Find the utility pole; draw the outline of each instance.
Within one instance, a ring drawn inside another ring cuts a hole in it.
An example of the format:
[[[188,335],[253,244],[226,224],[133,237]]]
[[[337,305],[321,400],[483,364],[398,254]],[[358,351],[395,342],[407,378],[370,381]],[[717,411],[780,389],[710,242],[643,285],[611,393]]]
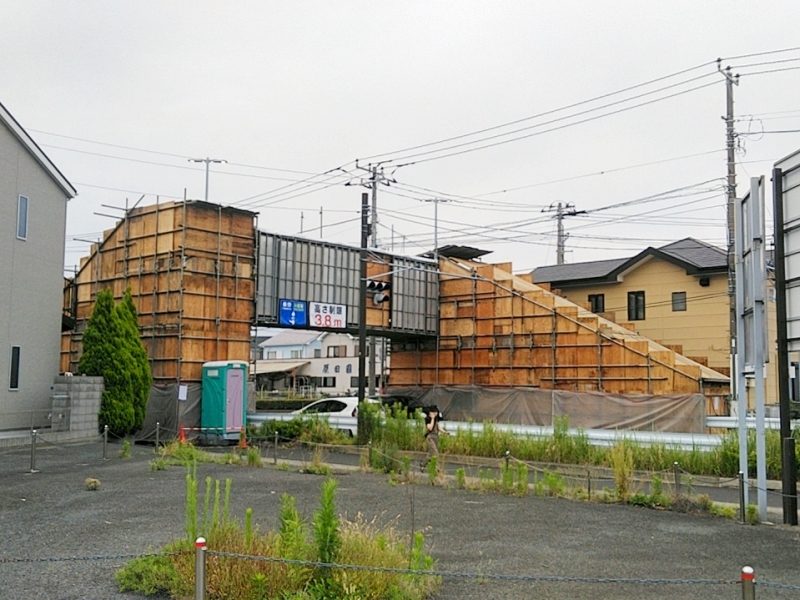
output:
[[[547,209],[543,209],[542,212],[556,212],[557,226],[557,265],[561,265],[565,264],[565,248],[566,240],[570,234],[565,234],[564,230],[563,221],[566,216],[574,216],[586,213],[586,211],[576,211],[573,203],[566,203],[558,202],[557,205],[551,204]]]
[[[205,163],[205,194],[204,198],[206,202],[208,202],[209,182],[209,167],[210,163],[226,163],[227,161],[223,159],[213,159],[208,157],[206,158],[192,158],[188,159],[189,162],[200,163]]]
[[[358,368],[358,402],[363,403],[365,396],[365,386],[366,332],[367,272],[367,250],[370,227],[369,220],[369,212],[368,195],[365,191],[362,195],[361,220],[361,228],[359,294],[359,345]]]
[[[717,59],[718,70],[726,79],[726,114],[724,118],[726,126],[727,175],[726,190],[726,208],[728,276],[730,344],[731,367],[730,390],[731,404],[736,404],[740,413],[744,406],[745,414],[738,417],[746,420],[747,396],[747,389],[738,389],[738,373],[743,367],[737,360],[737,329],[736,274],[735,226],[736,182],[735,154],[736,138],[734,127],[734,109],[733,86],[739,84],[739,75],[732,75],[730,67],[723,70],[721,66],[721,59]],[[740,470],[744,472],[747,479],[747,448],[740,448]],[[747,436],[740,430],[740,444],[746,444]],[[746,394],[742,402],[738,397],[739,393]]]
[[[371,189],[371,212],[370,246],[373,248],[378,248],[378,238],[377,227],[378,223],[377,208],[378,170],[377,165],[371,165],[371,175],[370,179]],[[369,396],[374,398],[375,394],[376,364],[376,340],[375,336],[369,336]]]

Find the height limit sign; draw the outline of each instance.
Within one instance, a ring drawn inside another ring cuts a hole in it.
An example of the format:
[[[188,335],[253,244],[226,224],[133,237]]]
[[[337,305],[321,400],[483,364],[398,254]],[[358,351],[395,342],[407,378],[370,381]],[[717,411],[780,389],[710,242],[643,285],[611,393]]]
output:
[[[309,302],[310,326],[315,327],[320,327],[342,329],[346,328],[347,324],[347,306],[343,305],[315,302]]]

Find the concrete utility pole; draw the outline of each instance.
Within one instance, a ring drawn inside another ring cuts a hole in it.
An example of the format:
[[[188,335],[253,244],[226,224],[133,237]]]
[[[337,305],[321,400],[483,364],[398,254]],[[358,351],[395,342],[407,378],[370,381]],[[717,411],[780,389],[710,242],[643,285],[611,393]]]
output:
[[[565,243],[570,234],[565,234],[563,224],[564,217],[569,216],[574,216],[587,213],[584,211],[576,211],[573,203],[566,203],[558,202],[557,205],[551,204],[547,209],[543,209],[542,212],[556,212],[557,226],[557,265],[561,265],[565,264]]]
[[[727,208],[726,218],[727,228],[728,285],[730,308],[730,353],[732,357],[736,356],[737,319],[736,312],[736,288],[735,269],[736,265],[735,246],[735,213],[736,191],[736,175],[735,158],[736,136],[734,125],[734,109],[733,86],[739,84],[739,76],[731,74],[730,66],[723,70],[721,66],[721,58],[717,62],[718,71],[726,78],[726,114],[724,118],[726,125],[727,178],[726,186]],[[731,397],[736,398],[736,389],[735,378],[731,377]],[[731,372],[736,372],[735,367]]]
[[[227,161],[223,159],[199,158],[190,158],[188,162],[201,163],[205,163],[205,194],[204,198],[206,202],[208,201],[209,183],[209,167],[210,163],[226,163]]]
[[[371,213],[370,245],[373,249],[378,247],[378,241],[377,226],[378,222],[377,209],[377,204],[378,174],[377,165],[372,165],[370,179],[372,196]],[[368,386],[369,392],[369,397],[375,397],[375,392],[376,366],[375,364],[376,352],[376,340],[375,336],[369,336],[369,382]]]
[[[358,399],[359,403],[363,402],[365,397],[365,386],[366,332],[367,272],[367,247],[370,228],[369,219],[369,212],[368,195],[365,191],[362,195],[361,220],[360,269],[359,304],[359,345],[358,368]]]

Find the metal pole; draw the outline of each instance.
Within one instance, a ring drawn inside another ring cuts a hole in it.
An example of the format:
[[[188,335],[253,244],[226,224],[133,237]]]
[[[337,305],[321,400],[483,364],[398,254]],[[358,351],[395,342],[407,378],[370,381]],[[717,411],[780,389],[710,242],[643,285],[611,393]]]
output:
[[[785,488],[786,482],[793,482],[794,488],[790,488],[788,494],[784,491],[783,498],[783,508],[784,524],[798,526],[796,479],[797,469],[796,460],[795,439],[791,437],[783,438],[782,450],[783,454],[782,469],[782,479]]]
[[[746,566],[742,568],[741,574],[742,594],[742,600],[755,600],[755,577],[753,567]]]
[[[278,432],[276,431],[274,435],[274,443],[273,464],[277,466],[278,456]]]
[[[592,492],[592,486],[591,471],[587,469],[587,495],[589,500],[591,500]]]
[[[108,425],[104,425],[103,440],[103,460],[107,460],[107,454],[108,434],[108,429],[109,431]]]
[[[741,471],[739,471],[738,476],[739,494],[740,516],[740,520],[743,525],[746,521],[746,507],[745,486],[744,473]]]
[[[679,468],[679,464],[676,460],[673,464],[674,483],[675,489],[675,495],[678,496],[680,495],[680,481]]]
[[[156,421],[156,431],[155,450],[157,454],[158,452],[159,445],[160,439],[160,422]]]
[[[363,403],[365,396],[366,340],[367,336],[366,328],[367,306],[366,308],[367,294],[367,246],[370,229],[369,220],[369,193],[362,193],[361,238],[360,263],[359,321],[358,323],[359,331],[358,382],[358,403]]]
[[[774,239],[774,258],[776,301],[778,384],[780,415],[780,427],[781,437],[784,441],[782,448],[782,472],[783,524],[798,525],[797,508],[797,484],[796,457],[793,447],[791,454],[787,453],[786,440],[791,438],[789,357],[787,323],[786,280],[784,227],[783,176],[782,168],[774,168],[772,174],[773,189]]]
[[[207,546],[205,537],[198,537],[195,543],[195,600],[205,600],[206,596],[206,575],[205,571]]]
[[[37,432],[34,428],[31,432],[31,452],[30,459],[31,457],[30,466],[30,473],[36,473],[40,472],[36,468],[36,452]]]

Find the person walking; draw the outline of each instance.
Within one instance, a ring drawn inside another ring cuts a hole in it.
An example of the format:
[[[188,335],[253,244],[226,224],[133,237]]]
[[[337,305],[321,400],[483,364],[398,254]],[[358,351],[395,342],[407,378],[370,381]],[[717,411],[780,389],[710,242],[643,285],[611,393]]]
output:
[[[450,435],[442,426],[441,423],[442,417],[438,407],[433,406],[425,409],[425,435],[427,442],[427,457],[426,461],[422,466],[422,470],[425,470],[433,457],[438,457],[439,453],[439,435]]]

